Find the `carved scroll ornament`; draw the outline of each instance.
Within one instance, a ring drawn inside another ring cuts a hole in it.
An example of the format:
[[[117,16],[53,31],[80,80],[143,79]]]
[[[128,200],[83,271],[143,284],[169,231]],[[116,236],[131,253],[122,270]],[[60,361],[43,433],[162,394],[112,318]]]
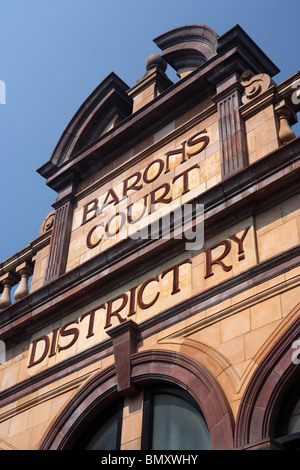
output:
[[[242,97],[242,103],[244,104],[250,101],[257,96],[261,94],[269,88],[271,84],[271,80],[270,76],[266,74],[262,74],[254,75],[250,70],[246,70],[240,77],[240,82],[242,86],[243,86],[245,90]]]

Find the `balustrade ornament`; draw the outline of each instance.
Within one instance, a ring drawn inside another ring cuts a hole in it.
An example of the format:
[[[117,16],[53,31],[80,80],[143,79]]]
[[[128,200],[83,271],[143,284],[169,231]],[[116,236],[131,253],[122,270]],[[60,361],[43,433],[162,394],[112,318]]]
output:
[[[19,284],[14,294],[14,299],[17,301],[22,299],[29,294],[29,278],[32,276],[33,272],[34,263],[31,261],[25,261],[16,268],[2,276],[0,279],[0,285],[3,289],[2,295],[0,299],[0,312],[12,304],[11,293],[11,288]]]
[[[11,288],[18,283],[20,278],[14,273],[7,273],[6,275],[2,277],[1,282],[1,283],[3,287],[3,291],[2,295],[0,299],[0,312],[6,308],[11,305],[12,301],[11,300]]]
[[[286,143],[290,141],[296,137],[290,125],[290,121],[294,114],[288,106],[284,99],[275,106],[275,110],[279,121],[278,134],[279,139],[282,143]]]
[[[16,269],[16,273],[20,275],[21,279],[18,287],[14,295],[15,301],[20,300],[29,294],[29,289],[28,284],[29,278],[33,273],[33,267],[32,263],[28,262],[25,262]]]

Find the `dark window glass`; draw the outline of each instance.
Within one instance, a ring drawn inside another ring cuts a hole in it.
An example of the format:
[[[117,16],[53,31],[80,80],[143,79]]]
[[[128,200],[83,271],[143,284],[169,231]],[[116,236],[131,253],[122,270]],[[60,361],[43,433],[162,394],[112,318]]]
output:
[[[300,450],[300,384],[300,380],[295,385],[290,391],[287,395],[281,408],[277,425],[277,433],[276,431],[277,439],[276,439],[285,449],[296,450]]]
[[[123,400],[122,403],[118,403],[103,411],[93,422],[82,435],[80,441],[77,445],[76,448],[83,450],[117,450],[120,448],[121,428],[123,405]]]
[[[160,450],[207,450],[211,449],[211,445],[209,433],[203,416],[197,404],[193,402],[192,398],[182,390],[171,388],[160,391],[151,390],[145,397],[143,437],[143,445],[144,449]]]
[[[103,423],[93,436],[87,442],[84,447],[84,450],[116,450],[117,437],[118,427],[118,414],[116,411],[111,417],[107,419],[105,423]]]
[[[297,433],[295,432],[300,432],[300,399],[299,399],[294,407],[292,412],[289,418],[288,427],[288,434]]]

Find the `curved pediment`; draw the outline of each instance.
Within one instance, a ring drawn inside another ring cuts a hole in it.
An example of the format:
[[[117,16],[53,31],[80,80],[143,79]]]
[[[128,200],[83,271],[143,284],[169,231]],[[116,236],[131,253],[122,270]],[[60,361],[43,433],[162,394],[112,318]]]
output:
[[[83,103],[69,123],[56,146],[50,160],[56,167],[59,166],[90,145],[94,142],[106,132],[120,123],[123,119],[131,114],[132,110],[132,100],[127,94],[128,87],[116,74],[112,73],[106,77]]]

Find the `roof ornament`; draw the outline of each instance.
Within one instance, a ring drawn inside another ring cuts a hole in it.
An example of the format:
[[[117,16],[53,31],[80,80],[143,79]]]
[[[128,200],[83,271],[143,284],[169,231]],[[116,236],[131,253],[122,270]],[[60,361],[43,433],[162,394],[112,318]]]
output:
[[[162,50],[161,56],[169,65],[175,69],[180,79],[187,75],[217,54],[217,47],[218,35],[209,27],[202,25],[188,25],[173,29],[163,34],[154,39],[155,44]]]

